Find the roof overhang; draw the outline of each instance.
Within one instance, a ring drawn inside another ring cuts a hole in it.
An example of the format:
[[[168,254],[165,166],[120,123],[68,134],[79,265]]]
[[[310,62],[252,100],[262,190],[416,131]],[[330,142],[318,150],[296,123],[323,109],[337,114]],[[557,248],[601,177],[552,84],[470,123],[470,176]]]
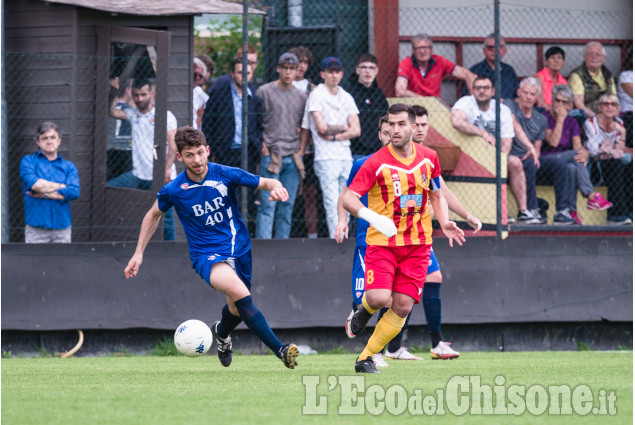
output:
[[[243,10],[242,4],[226,2],[218,0],[186,0],[168,1],[146,0],[45,0],[46,3],[57,3],[82,7],[114,13],[122,13],[134,15],[155,16],[184,15],[194,15],[206,13],[215,14],[242,14]],[[249,7],[249,14],[265,14],[265,11]]]

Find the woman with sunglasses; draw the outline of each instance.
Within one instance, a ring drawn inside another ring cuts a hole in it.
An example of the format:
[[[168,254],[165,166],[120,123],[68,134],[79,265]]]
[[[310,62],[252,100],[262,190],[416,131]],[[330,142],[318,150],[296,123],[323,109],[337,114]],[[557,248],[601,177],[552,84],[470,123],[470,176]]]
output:
[[[607,223],[622,225],[632,224],[632,209],[628,197],[632,190],[632,149],[625,146],[626,131],[623,122],[619,117],[620,105],[617,95],[611,94],[604,94],[599,98],[598,105],[599,113],[594,117],[588,118],[584,124],[584,130],[587,137],[585,145],[593,162],[598,164],[602,179],[608,190],[608,200],[614,204],[608,211]]]

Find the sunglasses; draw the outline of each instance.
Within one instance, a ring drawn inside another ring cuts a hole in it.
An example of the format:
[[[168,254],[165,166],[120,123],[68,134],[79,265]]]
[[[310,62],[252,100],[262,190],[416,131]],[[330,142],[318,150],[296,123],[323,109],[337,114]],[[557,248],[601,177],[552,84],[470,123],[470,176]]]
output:
[[[204,75],[196,72],[194,72],[193,75],[194,79],[200,79],[204,78]]]
[[[605,106],[617,107],[620,105],[616,102],[602,102],[598,105]]]

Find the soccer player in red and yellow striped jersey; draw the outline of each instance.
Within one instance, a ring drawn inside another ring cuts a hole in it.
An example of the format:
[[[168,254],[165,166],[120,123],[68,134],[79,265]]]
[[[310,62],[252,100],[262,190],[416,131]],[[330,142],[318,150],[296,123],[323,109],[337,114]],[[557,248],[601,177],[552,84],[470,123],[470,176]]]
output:
[[[461,245],[465,241],[463,232],[454,222],[449,221],[447,204],[440,189],[440,168],[437,155],[433,150],[413,143],[411,138],[415,125],[415,113],[408,105],[396,104],[389,107],[388,114],[392,143],[370,157],[360,169],[344,197],[344,207],[352,214],[370,222],[367,238],[368,248],[366,256],[365,292],[361,305],[350,321],[350,332],[357,335],[365,327],[373,313],[384,306],[392,298],[392,306],[378,323],[364,350],[356,362],[355,371],[363,373],[378,373],[371,357],[383,348],[401,329],[414,304],[420,301],[430,255],[432,226],[427,204],[429,197],[440,225],[451,246],[454,240]],[[364,207],[359,198],[368,192],[368,208]]]

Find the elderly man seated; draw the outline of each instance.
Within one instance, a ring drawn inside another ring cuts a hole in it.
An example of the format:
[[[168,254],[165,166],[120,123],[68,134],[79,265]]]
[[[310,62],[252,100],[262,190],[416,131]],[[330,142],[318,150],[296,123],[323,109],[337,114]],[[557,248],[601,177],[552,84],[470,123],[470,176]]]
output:
[[[589,42],[585,47],[583,56],[584,62],[572,71],[568,78],[568,83],[573,92],[574,98],[574,107],[583,111],[586,117],[590,117],[594,116],[599,112],[598,107],[599,98],[604,94],[616,94],[616,88],[610,71],[604,65],[606,58],[606,53],[601,43],[597,42]]]

